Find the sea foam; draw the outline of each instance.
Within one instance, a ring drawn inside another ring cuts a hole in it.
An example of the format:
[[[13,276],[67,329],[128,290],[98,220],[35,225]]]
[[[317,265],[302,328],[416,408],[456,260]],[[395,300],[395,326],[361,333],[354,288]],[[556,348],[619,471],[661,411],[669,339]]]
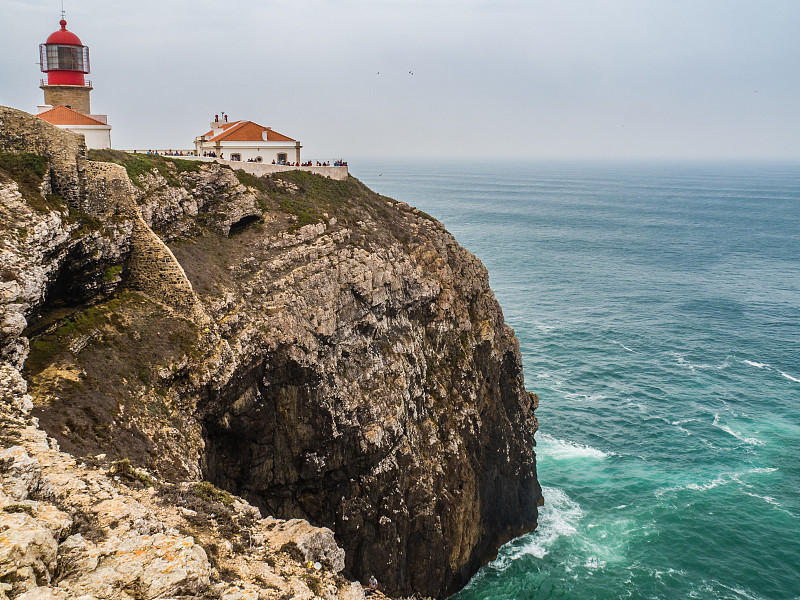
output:
[[[580,458],[586,458],[601,459],[606,458],[609,454],[598,449],[593,448],[589,446],[558,439],[546,433],[539,433],[537,436],[537,455],[543,456],[557,460],[566,460]]]
[[[727,485],[733,483],[737,484],[746,489],[752,489],[754,486],[742,480],[744,476],[756,474],[767,474],[779,470],[773,467],[756,467],[748,470],[735,472],[725,472],[720,474],[710,481],[699,483],[693,483],[665,488],[661,488],[655,491],[655,496],[660,497],[666,494],[672,493],[684,490],[697,491],[707,491],[723,485]]]
[[[512,542],[505,546],[492,566],[501,570],[505,569],[511,562],[525,555],[532,555],[540,559],[546,555],[554,542],[562,536],[571,536],[577,532],[576,526],[583,516],[583,512],[578,503],[569,498],[566,493],[559,489],[543,486],[542,491],[546,503],[539,510],[538,525],[535,532]]]

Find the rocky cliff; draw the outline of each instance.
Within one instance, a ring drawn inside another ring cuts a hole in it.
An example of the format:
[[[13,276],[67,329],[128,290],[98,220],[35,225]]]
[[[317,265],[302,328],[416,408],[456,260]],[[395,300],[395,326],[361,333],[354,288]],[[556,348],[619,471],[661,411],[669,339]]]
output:
[[[207,480],[277,518],[297,518],[333,530],[344,554],[343,574],[363,581],[374,572],[388,593],[444,596],[458,589],[505,541],[535,527],[541,492],[536,478],[534,446],[536,396],[525,391],[517,342],[489,288],[486,269],[429,215],[370,191],[356,180],[333,181],[301,171],[256,178],[220,165],[107,152],[87,156],[79,137],[58,131],[20,112],[0,108],[0,186],[3,248],[0,260],[0,342],[5,369],[25,379],[5,401],[25,405],[18,396],[27,388],[36,424],[70,454],[106,470],[123,463],[152,480],[157,491],[181,481]],[[232,566],[228,579],[256,585]]]

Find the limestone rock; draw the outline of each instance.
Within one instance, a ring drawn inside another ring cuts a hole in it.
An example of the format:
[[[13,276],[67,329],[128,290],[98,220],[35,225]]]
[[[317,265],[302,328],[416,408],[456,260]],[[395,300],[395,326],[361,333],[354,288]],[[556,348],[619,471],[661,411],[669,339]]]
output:
[[[68,590],[73,596],[88,595],[103,598],[113,598],[123,589],[134,589],[139,597],[148,599],[184,595],[200,595],[209,587],[210,566],[205,553],[190,537],[180,537],[158,534],[154,536],[132,535],[117,541],[103,543],[95,549],[101,557],[92,569],[92,561],[83,562],[82,568],[59,582],[59,587]],[[74,554],[79,547],[73,543],[71,548]]]
[[[41,479],[41,467],[38,460],[32,458],[22,446],[14,446],[0,450],[0,464],[7,475],[3,480],[3,492],[16,501],[22,501],[27,499],[31,493],[36,491],[40,485]]]
[[[0,513],[0,578],[13,585],[15,591],[24,591],[50,582],[56,566],[57,544],[50,530],[39,523],[27,513],[8,513],[4,511]]]

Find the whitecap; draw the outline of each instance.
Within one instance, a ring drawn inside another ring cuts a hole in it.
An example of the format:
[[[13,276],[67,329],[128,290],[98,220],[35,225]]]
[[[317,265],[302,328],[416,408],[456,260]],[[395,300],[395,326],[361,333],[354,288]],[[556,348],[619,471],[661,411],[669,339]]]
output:
[[[712,426],[722,430],[743,442],[753,445],[763,445],[762,441],[753,437],[746,437],[740,432],[733,430],[730,426],[720,423],[718,413],[716,413]]]
[[[578,398],[591,402],[598,401],[606,399],[605,395],[597,393],[598,394],[582,394],[574,392],[564,394],[564,398],[569,400],[573,399]]]
[[[782,505],[774,499],[776,498],[770,496],[762,495],[757,494],[749,492],[745,492],[746,495],[763,500],[769,504],[778,507]]]
[[[565,460],[577,458],[586,458],[601,459],[606,458],[609,454],[598,449],[593,448],[589,446],[558,439],[546,433],[540,433],[537,437],[537,444],[536,451],[538,456],[544,456],[557,460]]]
[[[794,377],[782,371],[779,371],[783,377],[795,382],[800,383],[800,379]]]
[[[540,322],[533,321],[532,325],[539,331],[543,333],[549,333],[556,329],[556,325]]]
[[[636,351],[632,349],[617,341],[612,340],[611,343],[621,346],[621,347],[629,352],[634,353],[636,353]]]
[[[698,484],[692,483],[685,486],[685,490],[686,489],[697,491],[704,491],[712,489],[720,485],[724,485],[733,481],[733,478],[729,478],[724,476],[722,476],[715,479],[708,483],[702,484]]]
[[[743,363],[760,369],[769,368],[769,364],[761,363],[745,359],[741,361],[743,362]]]

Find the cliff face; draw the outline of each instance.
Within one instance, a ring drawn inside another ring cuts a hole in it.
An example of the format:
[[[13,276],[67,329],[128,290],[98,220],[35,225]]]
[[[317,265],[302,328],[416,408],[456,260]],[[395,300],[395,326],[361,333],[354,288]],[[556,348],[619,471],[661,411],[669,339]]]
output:
[[[3,132],[0,153],[31,153],[48,159],[39,187],[56,204],[35,209],[23,198],[3,203],[14,210],[3,256],[3,356],[15,370],[23,367],[40,425],[74,455],[105,454],[109,460],[127,459],[164,480],[205,478],[279,518],[298,517],[332,529],[346,553],[344,573],[364,581],[373,572],[388,592],[440,596],[457,590],[507,540],[535,527],[540,493],[533,454],[537,397],[525,391],[517,342],[489,288],[486,269],[434,219],[406,205],[375,194],[354,179],[336,183],[301,171],[257,179],[221,166],[111,153],[93,156],[125,165],[85,161],[79,144],[62,154],[65,166],[56,165],[50,144],[25,145],[18,136]],[[0,192],[13,197],[11,178],[0,173]],[[23,118],[6,110],[0,119]]]

